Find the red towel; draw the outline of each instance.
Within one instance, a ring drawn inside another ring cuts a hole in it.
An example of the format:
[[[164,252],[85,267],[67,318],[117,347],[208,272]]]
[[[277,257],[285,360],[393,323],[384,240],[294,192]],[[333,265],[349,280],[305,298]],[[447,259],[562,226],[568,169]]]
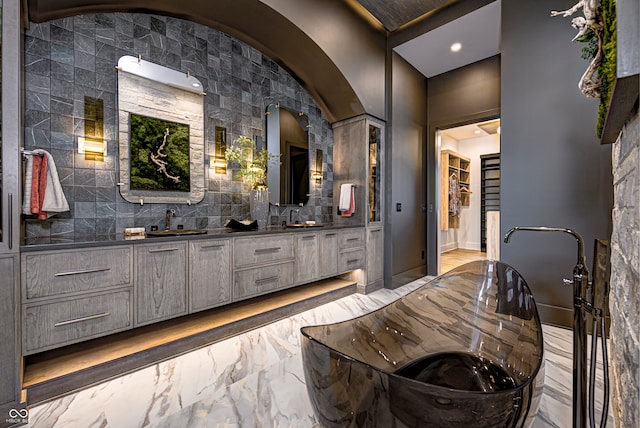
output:
[[[350,200],[350,205],[348,210],[346,211],[342,211],[341,214],[342,217],[349,217],[354,213],[355,209],[355,190],[353,186],[351,187]]]
[[[38,219],[41,220],[47,219],[47,214],[41,210],[44,199],[46,187],[47,169],[47,156],[42,156],[34,155],[33,160],[32,190],[31,193],[31,212],[34,214],[38,214]]]

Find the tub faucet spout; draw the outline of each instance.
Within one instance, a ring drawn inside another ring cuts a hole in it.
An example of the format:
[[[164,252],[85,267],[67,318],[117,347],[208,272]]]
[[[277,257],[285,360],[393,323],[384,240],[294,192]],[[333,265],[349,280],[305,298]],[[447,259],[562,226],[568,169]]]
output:
[[[549,227],[540,227],[520,226],[516,226],[508,231],[504,238],[505,244],[510,242],[511,235],[517,231],[528,231],[551,232],[558,232],[567,233],[571,235],[576,239],[578,246],[578,256],[577,263],[583,266],[586,266],[586,262],[584,252],[584,242],[582,237],[576,232],[570,229],[565,228]]]
[[[509,230],[504,238],[505,244],[509,242],[512,234],[518,231],[557,232],[570,234],[576,239],[578,246],[578,254],[577,263],[573,271],[573,281],[566,282],[573,285],[573,416],[573,428],[586,428],[587,418],[586,414],[588,397],[587,386],[587,336],[586,321],[587,311],[590,306],[585,296],[589,285],[589,274],[584,253],[584,242],[582,238],[577,232],[567,228],[518,226]],[[594,334],[593,341],[598,340]]]

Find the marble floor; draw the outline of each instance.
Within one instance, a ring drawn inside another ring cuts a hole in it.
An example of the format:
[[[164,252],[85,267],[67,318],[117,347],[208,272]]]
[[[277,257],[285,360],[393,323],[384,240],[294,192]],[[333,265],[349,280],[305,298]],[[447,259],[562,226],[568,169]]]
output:
[[[319,427],[306,393],[300,350],[300,327],[340,321],[364,314],[391,302],[425,283],[426,277],[394,290],[382,289],[368,295],[355,294],[305,312],[123,376],[30,408],[28,427],[76,427],[159,427],[163,428],[206,427]],[[571,331],[544,325],[546,368],[546,377],[543,397],[534,428],[571,427]],[[611,416],[607,426],[614,427]],[[596,412],[602,404],[596,402]]]

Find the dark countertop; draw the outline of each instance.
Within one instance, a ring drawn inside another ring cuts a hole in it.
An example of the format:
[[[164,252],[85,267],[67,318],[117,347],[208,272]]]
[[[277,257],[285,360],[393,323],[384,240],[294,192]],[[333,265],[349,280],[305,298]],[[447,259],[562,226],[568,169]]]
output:
[[[126,237],[122,234],[116,235],[105,235],[103,240],[66,242],[37,244],[33,245],[23,245],[19,248],[21,253],[56,250],[62,250],[84,248],[95,248],[119,245],[159,243],[166,242],[207,239],[252,236],[259,236],[272,234],[291,233],[307,233],[311,231],[320,231],[332,229],[341,229],[359,227],[364,227],[364,225],[343,225],[325,224],[321,226],[307,227],[295,227],[269,226],[265,229],[261,229],[242,231],[225,228],[206,229],[208,233],[204,234],[138,238],[140,237]]]

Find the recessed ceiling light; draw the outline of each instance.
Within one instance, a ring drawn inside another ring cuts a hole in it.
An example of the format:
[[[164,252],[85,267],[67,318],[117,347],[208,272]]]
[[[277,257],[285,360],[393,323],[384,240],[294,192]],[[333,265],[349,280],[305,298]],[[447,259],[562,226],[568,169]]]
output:
[[[193,81],[192,86],[196,87],[200,87],[201,86],[198,82],[194,82]]]
[[[481,131],[480,130],[476,130],[473,132],[477,135],[481,134]]]
[[[453,43],[450,48],[452,52],[456,52],[460,51],[462,46],[461,43],[457,42],[455,43]]]

